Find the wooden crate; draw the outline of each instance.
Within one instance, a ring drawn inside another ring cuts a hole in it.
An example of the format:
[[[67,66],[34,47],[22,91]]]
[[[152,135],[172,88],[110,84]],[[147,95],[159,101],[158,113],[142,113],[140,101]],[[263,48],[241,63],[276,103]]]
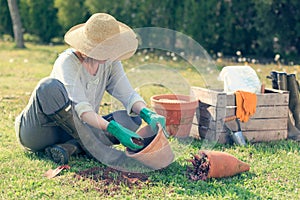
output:
[[[257,94],[257,102],[256,113],[250,118],[248,122],[244,123],[241,122],[242,131],[244,135],[249,142],[258,142],[285,139],[287,138],[287,126],[288,110],[289,92],[285,91],[270,89],[266,89],[264,94]],[[235,94],[228,94],[224,92],[197,87],[192,87],[191,90],[192,95],[199,99],[199,107],[197,110],[195,119],[193,123],[197,125],[198,129],[198,137],[194,130],[191,134],[191,136],[204,138],[210,141],[217,141],[220,143],[231,143],[232,141],[230,137],[224,128],[224,118],[228,116],[235,116],[236,109]],[[237,131],[237,126],[235,120],[227,123],[230,128],[234,131]]]

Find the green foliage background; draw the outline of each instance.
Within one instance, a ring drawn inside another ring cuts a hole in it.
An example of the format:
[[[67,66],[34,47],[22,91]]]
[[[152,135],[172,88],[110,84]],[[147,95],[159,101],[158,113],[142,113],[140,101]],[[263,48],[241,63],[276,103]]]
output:
[[[177,0],[166,0],[162,1],[148,0],[79,0],[75,1],[71,0],[46,0],[42,1],[30,0],[18,0],[25,33],[38,36],[39,42],[46,43],[53,41],[53,38],[60,38],[61,42],[64,34],[70,27],[76,24],[85,22],[91,14],[98,12],[106,12],[111,14],[121,21],[134,28],[146,27],[150,26],[163,27],[179,31],[192,37],[204,47],[209,53],[214,54],[221,52],[225,55],[234,55],[237,50],[241,51],[243,55],[273,58],[275,54],[279,53],[288,60],[299,61],[300,49],[300,1],[296,0],[249,0],[245,1],[235,0],[187,0],[183,1]],[[6,0],[0,0],[0,35],[8,34],[12,35],[11,23]],[[171,42],[175,43],[171,36]]]

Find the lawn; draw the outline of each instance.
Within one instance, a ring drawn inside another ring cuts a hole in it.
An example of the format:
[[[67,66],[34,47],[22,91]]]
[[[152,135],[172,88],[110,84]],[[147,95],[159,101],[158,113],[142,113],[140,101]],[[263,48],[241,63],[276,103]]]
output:
[[[49,74],[56,56],[67,47],[65,46],[47,46],[28,44],[26,50],[18,50],[13,48],[13,44],[0,41],[0,105],[1,109],[0,118],[0,177],[1,199],[148,199],[300,199],[300,148],[299,143],[289,140],[264,143],[249,144],[245,147],[232,145],[208,144],[198,140],[191,140],[184,142],[171,138],[171,142],[177,145],[172,146],[177,153],[175,161],[167,168],[157,171],[145,172],[142,177],[138,177],[131,182],[126,179],[122,179],[122,173],[115,171],[110,171],[106,174],[108,168],[95,160],[83,156],[73,157],[69,164],[71,168],[63,171],[60,175],[52,179],[47,179],[42,175],[49,169],[53,169],[59,166],[50,160],[42,153],[33,153],[24,151],[18,143],[14,131],[14,119],[26,105],[32,91],[39,80]],[[160,93],[171,92],[177,92],[188,93],[187,86],[202,86],[206,82],[189,63],[179,59],[172,59],[169,55],[157,56],[149,52],[141,52],[131,59],[123,62],[124,66],[133,85],[138,90],[148,103],[150,96]],[[185,160],[202,148],[208,148],[229,153],[250,164],[250,171],[229,178],[211,179],[204,181],[190,181],[187,175],[187,166],[192,165]],[[270,87],[270,82],[265,78],[271,70],[284,70],[290,73],[296,73],[299,78],[299,66],[284,66],[272,64],[263,65],[257,64],[250,64],[257,72],[262,82]],[[106,95],[102,103],[101,115],[117,108],[110,106],[116,102]],[[153,80],[170,80],[164,83],[169,87],[163,87],[153,84]],[[224,66],[224,62],[216,62],[216,70]],[[96,174],[101,174],[102,179],[94,179]],[[98,172],[92,176],[89,172],[93,171]],[[210,78],[214,78],[215,74],[210,74]],[[162,74],[160,70],[165,70]]]

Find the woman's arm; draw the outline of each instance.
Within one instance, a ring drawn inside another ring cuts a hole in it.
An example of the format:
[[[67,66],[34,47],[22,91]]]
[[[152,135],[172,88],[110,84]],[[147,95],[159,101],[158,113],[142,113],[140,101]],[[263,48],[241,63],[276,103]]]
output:
[[[146,108],[146,104],[145,103],[141,101],[138,101],[134,103],[132,107],[132,112],[137,113],[135,114],[140,115],[140,111],[144,108]]]
[[[80,117],[81,119],[90,125],[96,128],[101,129],[105,131],[107,130],[107,127],[109,122],[104,119],[99,115],[96,113],[92,111],[87,111],[89,112],[83,112]]]
[[[136,105],[134,109],[133,108],[133,104],[144,101],[142,97],[133,89],[126,75],[122,66],[121,62],[117,62],[113,62],[111,68],[111,72],[109,80],[108,80],[106,88],[107,92],[120,101],[121,101],[127,111],[128,115],[131,115],[133,111],[135,114],[139,114],[140,110],[140,106],[145,106],[140,104]]]

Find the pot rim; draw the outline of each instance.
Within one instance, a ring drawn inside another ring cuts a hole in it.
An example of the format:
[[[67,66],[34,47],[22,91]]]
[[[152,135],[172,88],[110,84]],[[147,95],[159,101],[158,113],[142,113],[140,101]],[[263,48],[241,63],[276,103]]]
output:
[[[198,104],[198,100],[193,96],[188,95],[176,94],[158,94],[160,95],[155,95],[150,98],[151,101],[156,103],[163,104]],[[186,102],[168,102],[160,101],[160,99],[178,100],[182,100]]]

